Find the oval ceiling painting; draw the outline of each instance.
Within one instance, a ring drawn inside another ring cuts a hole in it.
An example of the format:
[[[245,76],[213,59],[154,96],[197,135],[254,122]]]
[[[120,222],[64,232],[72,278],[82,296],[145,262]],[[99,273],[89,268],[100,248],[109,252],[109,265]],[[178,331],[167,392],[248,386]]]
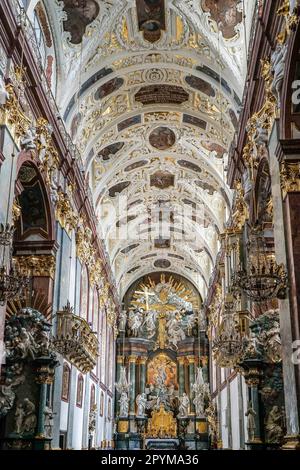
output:
[[[154,266],[157,268],[167,269],[168,268],[171,266],[171,262],[169,260],[163,259],[159,259],[154,262]]]
[[[152,131],[149,137],[149,141],[152,147],[163,151],[169,149],[174,145],[176,141],[176,137],[175,134],[170,128],[161,126],[157,128]]]
[[[189,161],[185,160],[178,160],[178,163],[180,166],[195,172],[200,173],[202,171],[200,167],[197,165]]]
[[[144,166],[148,163],[148,160],[140,160],[142,161],[138,161],[127,166],[124,170],[126,172],[127,172],[140,168]]]

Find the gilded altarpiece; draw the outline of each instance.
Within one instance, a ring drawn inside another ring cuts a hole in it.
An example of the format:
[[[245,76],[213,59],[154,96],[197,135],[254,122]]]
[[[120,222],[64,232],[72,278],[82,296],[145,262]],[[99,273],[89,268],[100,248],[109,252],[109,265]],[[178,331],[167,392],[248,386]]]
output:
[[[117,423],[116,444],[117,448],[128,448],[132,449],[145,448],[205,448],[207,435],[203,433],[197,433],[197,421],[203,417],[196,413],[194,388],[199,368],[204,379],[208,382],[206,325],[201,313],[201,299],[195,287],[187,280],[177,275],[168,273],[153,273],[137,281],[131,286],[124,298],[124,308],[119,318],[119,334],[117,339],[116,408]]]

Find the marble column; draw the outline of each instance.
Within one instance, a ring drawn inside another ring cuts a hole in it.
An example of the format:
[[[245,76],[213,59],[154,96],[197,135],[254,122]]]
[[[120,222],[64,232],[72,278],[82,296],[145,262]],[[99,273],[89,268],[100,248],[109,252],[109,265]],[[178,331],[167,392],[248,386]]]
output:
[[[179,391],[179,396],[182,396],[185,391],[185,369],[184,371],[185,363],[185,358],[183,357],[179,357],[178,360],[178,373]]]
[[[146,364],[147,358],[143,357],[140,357],[139,363],[140,381],[140,386],[139,393],[143,393],[145,392],[146,378]]]
[[[116,376],[116,383],[118,383],[120,379],[121,369],[121,368],[123,365],[123,356],[117,356]],[[120,393],[119,393],[116,388],[115,393],[115,398],[116,396],[115,403],[115,408],[116,416],[119,416],[120,406],[119,401],[120,397]]]
[[[253,369],[249,369],[245,375],[245,380],[247,385],[250,389],[252,407],[255,413],[255,418],[254,416],[255,421],[254,442],[256,444],[261,444],[262,442],[261,425],[260,414],[259,391],[258,389],[260,381],[260,371],[254,368]]]
[[[55,365],[49,356],[49,361],[47,358],[39,359],[39,363],[38,367],[36,371],[36,383],[39,384],[40,389],[38,411],[37,427],[36,442],[36,450],[41,450],[46,449],[45,440],[50,440],[45,435],[45,411],[47,396],[47,386],[52,384],[54,380],[55,372]]]
[[[191,414],[195,414],[195,405],[193,404],[194,394],[192,387],[195,382],[195,357],[193,356],[188,356],[189,379],[189,388],[190,408],[190,412]]]
[[[90,375],[89,373],[85,375],[85,389],[83,405],[83,422],[82,443],[82,447],[83,451],[88,449],[89,438],[89,434],[88,430],[89,426],[90,402]]]
[[[54,415],[53,416],[52,449],[59,449],[60,427],[60,419],[61,401],[62,379],[62,373],[63,369],[62,367],[63,363],[63,359],[61,355],[57,355],[60,362],[60,365],[56,368],[55,373],[55,378],[53,386],[53,400],[52,407]]]
[[[285,141],[284,144],[279,144],[278,129],[278,124],[276,120],[269,141],[269,157],[273,202],[274,235],[276,259],[277,263],[282,263],[288,270],[290,289],[286,298],[279,300],[280,329],[282,348],[282,360],[285,402],[285,417],[287,431],[285,448],[290,449],[300,448],[300,365],[292,361],[293,354],[295,353],[294,342],[299,339],[299,329],[294,327],[299,323],[300,300],[299,295],[300,284],[299,273],[299,256],[296,251],[299,245],[298,237],[296,237],[299,214],[299,203],[294,204],[295,199],[299,199],[299,192],[292,197],[288,191],[285,197],[282,192],[281,186],[283,182],[289,187],[289,181],[282,182],[281,177],[282,162],[286,163],[290,160],[299,162],[299,147],[291,141]],[[299,173],[294,176],[290,189],[300,187]],[[293,213],[295,216],[293,221]]]
[[[66,449],[67,449],[71,450],[73,446],[73,436],[74,424],[76,427],[76,423],[74,421],[74,415],[76,404],[77,382],[77,370],[73,365],[71,369],[70,390],[69,400],[68,415],[67,435],[66,442]]]
[[[129,414],[131,415],[135,415],[135,401],[136,395],[135,397],[136,385],[136,367],[137,357],[132,355],[130,357],[129,355],[129,360],[130,388],[130,393],[129,400],[130,398]]]

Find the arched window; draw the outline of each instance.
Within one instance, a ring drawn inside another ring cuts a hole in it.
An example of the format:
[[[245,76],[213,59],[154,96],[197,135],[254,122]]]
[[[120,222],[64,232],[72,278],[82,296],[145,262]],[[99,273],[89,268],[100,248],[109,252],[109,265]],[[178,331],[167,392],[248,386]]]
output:
[[[107,354],[107,363],[110,364],[113,362],[113,352],[114,347],[113,342],[113,335],[112,330],[110,327],[108,330],[108,335]],[[113,372],[113,368],[111,367],[108,368],[107,386],[108,386],[110,390],[112,390]]]
[[[100,398],[100,416],[103,416],[104,412],[104,394],[102,390]]]
[[[90,403],[90,405],[91,409],[95,403],[95,386],[93,383],[91,387]]]
[[[86,266],[82,266],[81,277],[81,293],[80,312],[80,316],[84,318],[86,321],[88,318],[88,305],[89,289],[89,285],[88,272]]]
[[[64,363],[63,368],[62,387],[61,399],[65,401],[68,401],[69,399],[70,385],[70,380],[71,370],[68,364],[66,363]]]
[[[84,377],[83,379],[82,373],[78,375],[77,383],[77,387],[76,402],[76,406],[81,408],[82,407],[83,397]]]
[[[41,23],[39,17],[37,9],[35,9],[34,12],[33,21],[33,25],[35,36],[36,43],[41,57],[43,69],[45,69],[46,65],[47,50],[46,49],[46,43]]]
[[[100,379],[103,384],[105,384],[106,380],[106,343],[107,337],[106,332],[107,328],[106,323],[106,312],[104,308],[102,311],[101,333],[101,354],[100,358],[101,360],[100,375]]]
[[[98,321],[99,323],[99,301],[98,292],[96,288],[94,288],[93,295],[93,330],[94,332],[98,332],[99,326]]]
[[[110,422],[111,418],[111,398],[109,398],[108,401],[108,405],[107,418]]]

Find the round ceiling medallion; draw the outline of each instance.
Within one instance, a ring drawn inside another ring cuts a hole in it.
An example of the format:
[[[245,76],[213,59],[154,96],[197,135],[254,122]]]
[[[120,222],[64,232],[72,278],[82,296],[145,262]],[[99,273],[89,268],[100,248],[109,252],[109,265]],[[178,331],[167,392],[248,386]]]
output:
[[[164,151],[170,148],[174,145],[176,141],[176,137],[175,134],[170,128],[161,126],[162,127],[158,127],[152,131],[149,137],[149,141],[152,147],[156,148],[156,149]]]
[[[171,262],[165,259],[159,259],[154,262],[154,266],[157,268],[161,268],[166,269],[170,267],[171,266]]]

